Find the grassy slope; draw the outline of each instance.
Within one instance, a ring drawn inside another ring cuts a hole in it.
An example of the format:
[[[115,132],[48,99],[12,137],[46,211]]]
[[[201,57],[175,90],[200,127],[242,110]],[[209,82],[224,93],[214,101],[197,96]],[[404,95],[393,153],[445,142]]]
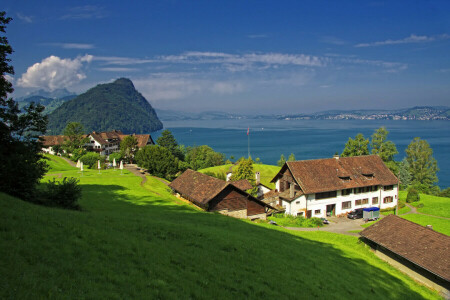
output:
[[[444,197],[433,196],[433,195],[420,194],[420,201],[418,202],[411,203],[411,205],[416,206],[423,203],[423,207],[417,209],[419,212],[432,215],[450,218],[450,198]],[[400,191],[399,195],[400,199],[406,199],[407,193],[406,191]]]
[[[256,172],[260,172],[261,179],[261,183],[273,189],[276,188],[274,184],[270,182],[280,169],[279,167],[270,165],[258,164],[253,164],[254,170]],[[216,167],[207,168],[198,171],[203,173],[205,172],[209,172],[226,174],[229,170],[230,167],[233,166],[233,169],[237,167],[230,164],[227,164],[229,165],[225,165]]]
[[[264,224],[258,225],[220,215],[197,211],[175,199],[161,182],[152,178],[141,188],[139,179],[125,171],[122,177],[119,171],[108,170],[99,175],[96,171],[88,170],[80,180],[83,186],[82,211],[71,211],[37,206],[0,194],[0,237],[2,241],[0,267],[0,298],[232,298],[400,298],[407,299],[438,298],[437,294],[421,286],[377,258],[354,237],[322,232],[291,232]],[[80,175],[75,171],[67,170],[65,174]]]
[[[433,226],[433,230],[443,233],[450,236],[450,221],[445,219],[437,218],[431,216],[415,214],[411,214],[407,215],[401,216],[403,218],[424,226],[428,225],[432,225]]]

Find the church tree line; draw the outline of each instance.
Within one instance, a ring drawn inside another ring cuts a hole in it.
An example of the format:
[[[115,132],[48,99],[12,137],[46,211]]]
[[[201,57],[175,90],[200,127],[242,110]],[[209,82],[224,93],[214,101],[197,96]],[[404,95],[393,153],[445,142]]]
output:
[[[187,147],[178,144],[172,133],[168,130],[164,130],[161,135],[156,141],[156,145],[149,145],[140,149],[135,153],[134,158],[138,166],[148,170],[153,175],[171,180],[175,178],[177,174],[184,171],[189,168],[195,170],[222,165],[225,163],[225,155],[215,151],[210,147],[206,145]]]
[[[378,155],[392,172],[399,178],[401,189],[413,188],[423,193],[439,195],[443,196],[449,194],[449,188],[441,192],[439,188],[436,184],[438,181],[437,173],[439,170],[436,159],[433,156],[433,151],[428,142],[417,137],[413,139],[405,151],[406,157],[400,162],[394,160],[394,156],[399,153],[393,142],[387,139],[389,131],[385,127],[381,127],[372,134],[371,139],[365,138],[363,134],[359,132],[354,138],[349,138],[341,155],[343,157],[356,156],[374,154]]]

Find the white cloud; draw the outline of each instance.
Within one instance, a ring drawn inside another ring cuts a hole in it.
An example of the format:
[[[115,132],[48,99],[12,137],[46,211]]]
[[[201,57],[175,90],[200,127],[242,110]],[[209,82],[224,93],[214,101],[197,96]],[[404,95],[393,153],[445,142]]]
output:
[[[27,16],[21,13],[17,13],[17,17],[24,22],[29,23],[33,23],[33,20],[31,16]]]
[[[446,34],[437,35],[433,36],[424,36],[426,35],[421,36],[413,34],[409,35],[411,36],[401,39],[397,40],[391,40],[391,39],[383,41],[379,41],[370,43],[361,43],[354,46],[357,47],[370,47],[374,46],[393,45],[399,44],[418,43],[430,42],[438,40],[442,40],[449,39],[450,35]]]
[[[156,62],[155,60],[151,59],[143,59],[126,57],[106,56],[93,56],[93,60],[96,61],[100,61],[107,65],[132,65],[149,63]]]
[[[18,81],[18,86],[23,87],[35,87],[53,90],[60,88],[65,88],[77,83],[87,77],[82,70],[84,63],[89,63],[92,59],[92,55],[87,55],[73,59],[62,59],[53,55],[46,58],[39,63],[36,63],[28,68],[26,73],[22,74]]]
[[[103,18],[106,16],[105,12],[106,12],[104,8],[98,6],[92,5],[84,5],[86,6],[82,6],[74,7],[69,9],[68,13],[60,17],[60,19],[64,20],[69,19],[98,19]]]
[[[8,74],[4,74],[3,77],[8,81],[13,84],[14,84],[14,77],[13,77]]]
[[[92,44],[78,43],[55,43],[54,45],[58,46],[65,49],[92,49],[96,47]]]
[[[132,72],[137,71],[139,70],[135,68],[117,67],[106,67],[104,68],[98,68],[98,70],[110,72]]]

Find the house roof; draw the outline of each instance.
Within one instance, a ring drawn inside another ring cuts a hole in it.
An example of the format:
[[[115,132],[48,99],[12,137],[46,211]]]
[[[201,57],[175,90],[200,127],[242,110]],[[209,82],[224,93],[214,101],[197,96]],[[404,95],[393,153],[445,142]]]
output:
[[[360,232],[361,236],[389,250],[436,275],[447,281],[450,281],[450,236],[448,236],[394,215],[388,215],[376,223]]]
[[[230,182],[231,184],[240,189],[244,191],[248,190],[253,188],[253,187],[247,179],[240,179],[242,180],[232,181]]]
[[[274,178],[272,182],[276,181],[288,168],[305,194],[309,194],[323,192],[375,185],[390,185],[397,184],[398,180],[396,177],[383,162],[379,156],[375,155],[333,158],[286,162],[279,172]]]
[[[150,144],[155,144],[151,136],[152,135],[146,134],[136,134],[134,135],[138,142],[138,147],[141,148],[145,146],[150,142]]]
[[[182,195],[199,204],[204,205],[213,199],[226,188],[230,187],[246,195],[249,199],[262,204],[267,207],[272,208],[271,206],[259,200],[237,187],[232,183],[219,179],[188,169],[168,185],[170,187]]]
[[[42,142],[43,146],[48,147],[57,145],[61,145],[65,142],[66,138],[64,135],[56,135],[54,136],[41,136],[40,139]]]

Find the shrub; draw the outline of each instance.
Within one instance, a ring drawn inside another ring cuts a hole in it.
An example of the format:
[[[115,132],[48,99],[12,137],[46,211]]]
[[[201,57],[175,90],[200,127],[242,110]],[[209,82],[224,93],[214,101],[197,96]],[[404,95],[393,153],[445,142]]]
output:
[[[414,188],[410,188],[407,195],[406,202],[409,203],[416,202],[420,200],[419,192]]]
[[[117,166],[118,165],[120,164],[120,160],[122,160],[122,153],[118,152],[114,152],[109,155],[109,159],[108,159],[111,164],[115,158],[116,161]]]
[[[79,207],[77,202],[81,195],[81,187],[78,185],[79,181],[77,178],[71,177],[70,178],[64,177],[63,181],[57,181],[54,179],[46,184],[41,196],[43,204],[65,208],[72,209],[78,209]]]
[[[101,160],[101,156],[97,153],[93,152],[89,152],[81,157],[79,161],[83,162],[84,166],[88,166],[88,168],[93,169],[97,168],[98,160]]]
[[[425,204],[421,203],[417,205],[416,208],[422,208],[425,206],[423,205]]]
[[[450,188],[447,188],[443,190],[438,194],[438,196],[443,197],[449,197],[450,199]]]

